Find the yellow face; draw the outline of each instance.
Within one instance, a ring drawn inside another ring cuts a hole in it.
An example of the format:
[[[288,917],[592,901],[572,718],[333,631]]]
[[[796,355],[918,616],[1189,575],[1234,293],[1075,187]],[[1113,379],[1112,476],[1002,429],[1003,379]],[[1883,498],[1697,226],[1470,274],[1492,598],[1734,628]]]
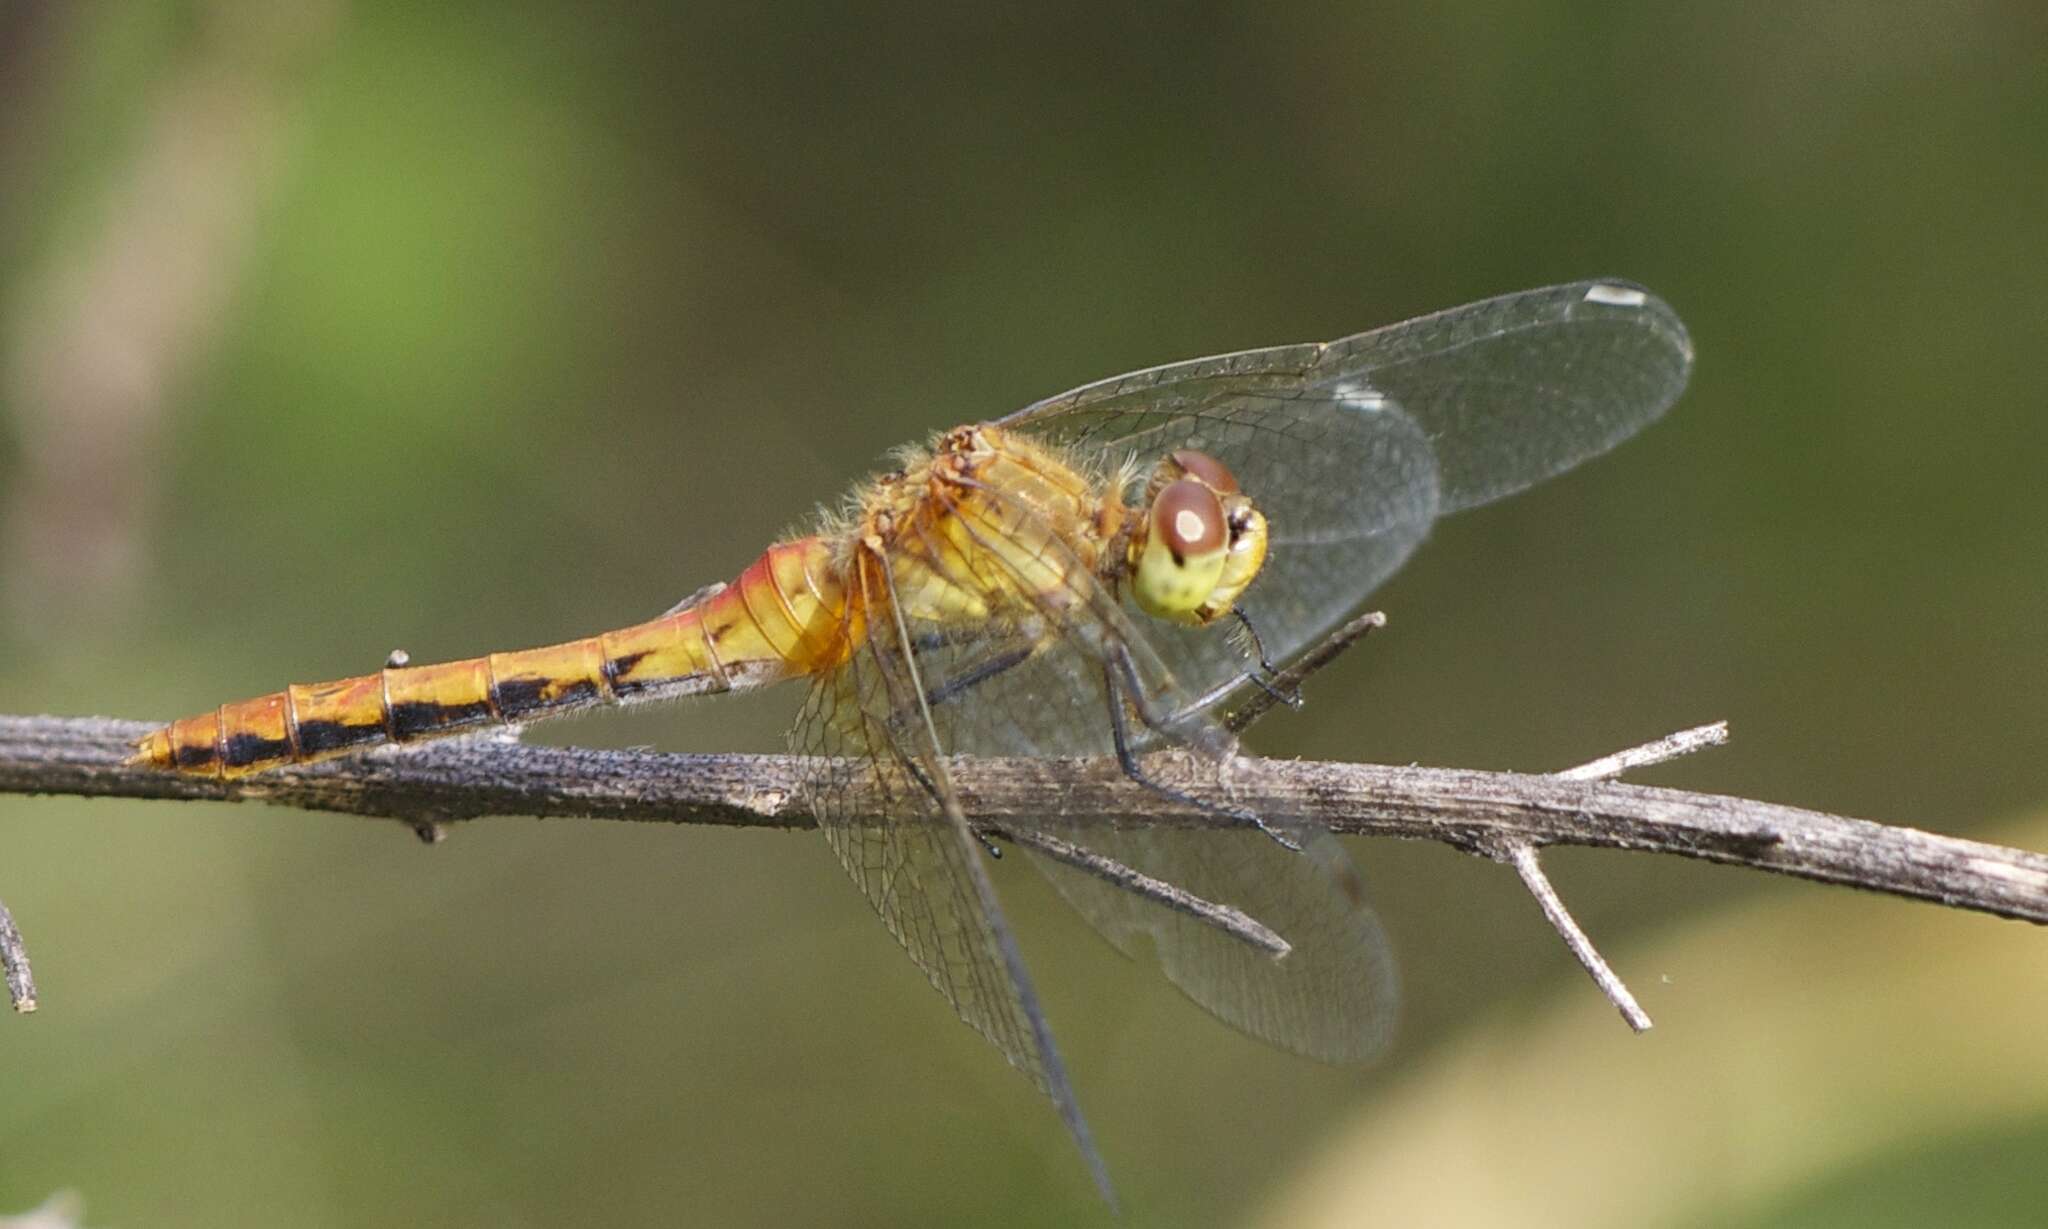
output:
[[[1148,485],[1146,508],[1132,534],[1128,559],[1133,596],[1141,609],[1155,617],[1184,624],[1205,625],[1226,614],[1261,569],[1267,550],[1267,523],[1220,460],[1193,450],[1178,450],[1162,460]]]

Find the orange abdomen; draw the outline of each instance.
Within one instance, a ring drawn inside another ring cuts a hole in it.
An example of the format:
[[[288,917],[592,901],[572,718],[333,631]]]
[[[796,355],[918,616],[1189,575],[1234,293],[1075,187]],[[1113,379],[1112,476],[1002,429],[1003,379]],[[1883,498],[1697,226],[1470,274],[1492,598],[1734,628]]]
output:
[[[240,777],[275,766],[316,761],[383,744],[415,741],[598,706],[752,687],[818,672],[842,661],[860,633],[858,612],[850,611],[825,542],[814,537],[774,545],[729,585],[650,622],[566,643],[421,667],[398,667],[335,682],[296,686],[173,722],[140,740],[133,762],[217,778]]]

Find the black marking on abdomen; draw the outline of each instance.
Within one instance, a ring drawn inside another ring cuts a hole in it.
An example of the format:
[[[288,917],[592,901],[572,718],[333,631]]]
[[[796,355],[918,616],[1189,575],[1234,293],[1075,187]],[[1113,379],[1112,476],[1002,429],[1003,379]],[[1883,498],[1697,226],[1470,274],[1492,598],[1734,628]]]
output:
[[[507,720],[534,713],[592,705],[602,698],[600,690],[596,684],[588,680],[578,680],[562,685],[554,695],[543,694],[555,681],[536,677],[524,677],[497,681],[492,694],[499,713]]]
[[[406,701],[390,705],[390,726],[394,739],[405,740],[426,736],[442,731],[492,723],[494,716],[490,701],[484,700],[465,704],[451,705],[428,701]]]
[[[611,686],[614,695],[623,698],[629,697],[677,685],[681,680],[674,678],[658,678],[642,680],[613,680]]]
[[[260,763],[288,760],[292,758],[292,746],[288,740],[247,733],[232,734],[226,739],[224,765],[230,768],[241,768]]]
[[[331,720],[302,720],[298,727],[298,747],[300,755],[309,757],[381,741],[386,735],[382,724],[351,725]]]
[[[183,770],[190,770],[211,767],[215,762],[215,748],[209,744],[187,744],[178,744],[173,751],[173,761],[176,767]]]
[[[650,655],[650,651],[644,650],[626,654],[617,658],[608,658],[603,662],[602,669],[606,682],[616,690],[620,683],[620,676],[629,673],[643,660]],[[628,682],[627,687],[636,686]]]

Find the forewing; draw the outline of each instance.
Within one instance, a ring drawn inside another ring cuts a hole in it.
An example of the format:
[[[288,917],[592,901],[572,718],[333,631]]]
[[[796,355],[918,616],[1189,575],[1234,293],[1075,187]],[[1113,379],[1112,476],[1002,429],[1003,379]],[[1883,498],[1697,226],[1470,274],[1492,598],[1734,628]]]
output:
[[[1603,453],[1657,419],[1677,398],[1688,380],[1693,355],[1689,335],[1673,310],[1649,291],[1626,281],[1610,279],[1579,282],[1498,297],[1328,343],[1306,377],[1310,388],[1337,388],[1357,378],[1394,397],[1427,431],[1439,463],[1442,512],[1462,510],[1515,493]]]
[[[1107,469],[1133,455],[1146,463],[1177,447],[1198,447],[1222,459],[1265,512],[1274,538],[1269,562],[1242,602],[1275,660],[1285,660],[1317,640],[1405,561],[1437,515],[1493,500],[1543,480],[1615,445],[1661,415],[1682,389],[1691,366],[1690,341],[1672,309],[1638,286],[1606,279],[1506,295],[1324,344],[1298,344],[1188,361],[1094,382],[1015,412],[1001,424],[1055,442]],[[1229,688],[1235,664],[1210,636],[1170,631],[1155,638],[1185,687],[1198,696]]]
[[[843,866],[918,967],[968,1024],[990,1041],[1052,1099],[1107,1199],[1115,1198],[982,860],[981,847],[960,810],[953,782],[925,714],[917,665],[900,624],[887,617],[888,604],[870,593],[867,608],[885,615],[867,634],[848,662],[815,682],[791,736],[792,749],[803,759],[807,802]]]

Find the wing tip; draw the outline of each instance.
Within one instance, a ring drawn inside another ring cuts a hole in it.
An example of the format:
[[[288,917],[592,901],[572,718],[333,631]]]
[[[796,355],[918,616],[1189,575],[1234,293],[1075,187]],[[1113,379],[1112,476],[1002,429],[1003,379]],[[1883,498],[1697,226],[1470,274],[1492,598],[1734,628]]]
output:
[[[1689,332],[1676,311],[1663,299],[1644,285],[1631,279],[1616,277],[1599,277],[1560,287],[1576,294],[1576,303],[1643,314],[1654,319],[1659,330],[1667,336],[1680,356],[1683,370],[1688,376],[1695,356]]]

